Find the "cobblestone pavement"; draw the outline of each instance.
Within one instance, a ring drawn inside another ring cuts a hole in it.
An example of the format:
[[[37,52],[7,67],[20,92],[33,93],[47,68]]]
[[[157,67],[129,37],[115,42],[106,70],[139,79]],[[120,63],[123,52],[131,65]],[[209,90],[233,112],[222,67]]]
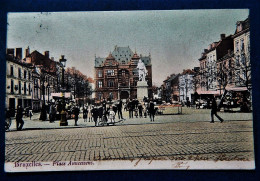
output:
[[[130,159],[145,158],[149,159],[192,160],[254,160],[252,122],[250,119],[243,121],[226,121],[223,123],[217,122],[213,124],[206,122],[180,122],[132,125],[121,125],[101,127],[70,128],[66,129],[28,130],[6,132],[6,149],[5,156],[6,162],[25,161],[72,161],[95,160],[126,159]]]

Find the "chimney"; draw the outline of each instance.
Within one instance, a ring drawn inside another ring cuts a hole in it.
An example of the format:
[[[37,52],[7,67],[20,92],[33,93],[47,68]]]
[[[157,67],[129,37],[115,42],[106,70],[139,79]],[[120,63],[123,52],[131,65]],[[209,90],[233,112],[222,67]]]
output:
[[[8,54],[6,55],[12,55],[10,56],[14,57],[14,49],[12,48],[8,48],[6,53]]]
[[[16,48],[16,58],[19,60],[23,59],[22,58],[22,48]]]
[[[44,51],[45,57],[49,58],[49,51],[45,51],[45,53]]]
[[[204,49],[204,52],[207,52],[208,49]]]
[[[30,51],[29,45],[25,51],[25,56],[28,57],[29,57]]]
[[[208,47],[208,50],[211,50],[212,46],[212,45],[211,43]]]
[[[225,39],[225,34],[220,34],[220,36],[221,40]]]

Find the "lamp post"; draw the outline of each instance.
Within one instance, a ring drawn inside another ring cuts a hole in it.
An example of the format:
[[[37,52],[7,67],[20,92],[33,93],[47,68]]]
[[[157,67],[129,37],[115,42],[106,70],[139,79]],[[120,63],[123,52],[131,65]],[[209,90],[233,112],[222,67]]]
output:
[[[61,63],[62,67],[62,92],[61,90],[62,94],[62,106],[61,117],[60,126],[67,126],[68,124],[66,117],[65,102],[65,93],[64,78],[64,69],[66,65],[66,61],[68,60],[64,59],[64,55],[61,55],[61,59],[58,61]]]

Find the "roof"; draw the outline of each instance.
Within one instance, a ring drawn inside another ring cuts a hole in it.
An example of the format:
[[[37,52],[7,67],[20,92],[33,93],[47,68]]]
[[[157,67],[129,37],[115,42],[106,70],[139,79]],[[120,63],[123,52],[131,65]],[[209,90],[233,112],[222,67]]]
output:
[[[14,57],[9,54],[6,55],[6,60],[9,61],[10,61],[17,64],[28,68],[32,67],[32,65],[30,64],[21,62],[20,60]]]
[[[44,55],[35,50],[35,51],[32,52],[29,56],[30,56],[32,60],[32,64],[37,65],[42,65],[45,70],[49,72],[56,72],[56,62],[52,60]]]
[[[243,21],[237,21],[236,25],[237,25],[234,35],[235,37],[235,35],[240,33],[241,32],[250,28],[250,22],[248,17],[247,19],[246,19]],[[242,25],[241,29],[238,28],[239,25]]]
[[[187,70],[182,70],[184,71],[180,74],[183,75],[190,74],[194,74],[195,72],[194,71],[190,69],[185,69]]]
[[[115,48],[113,52],[112,51],[112,55],[119,64],[122,64],[123,61],[125,61],[125,64],[129,63],[131,59],[134,54],[130,48],[128,47],[119,47],[115,46]]]
[[[146,57],[140,57],[143,63],[147,66],[147,65],[151,65],[151,58],[148,56],[144,56]]]
[[[105,62],[105,58],[96,57],[95,60],[95,67],[102,67],[104,62]]]

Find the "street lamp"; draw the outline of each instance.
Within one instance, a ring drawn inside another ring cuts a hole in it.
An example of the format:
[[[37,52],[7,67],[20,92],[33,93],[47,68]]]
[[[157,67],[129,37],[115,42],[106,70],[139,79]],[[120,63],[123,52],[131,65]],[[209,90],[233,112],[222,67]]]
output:
[[[66,61],[68,60],[64,59],[64,55],[61,55],[61,59],[59,61],[62,66],[62,92],[61,90],[62,94],[62,106],[61,117],[60,126],[67,126],[68,124],[66,117],[65,104],[65,93],[64,78],[64,69],[66,65]]]

